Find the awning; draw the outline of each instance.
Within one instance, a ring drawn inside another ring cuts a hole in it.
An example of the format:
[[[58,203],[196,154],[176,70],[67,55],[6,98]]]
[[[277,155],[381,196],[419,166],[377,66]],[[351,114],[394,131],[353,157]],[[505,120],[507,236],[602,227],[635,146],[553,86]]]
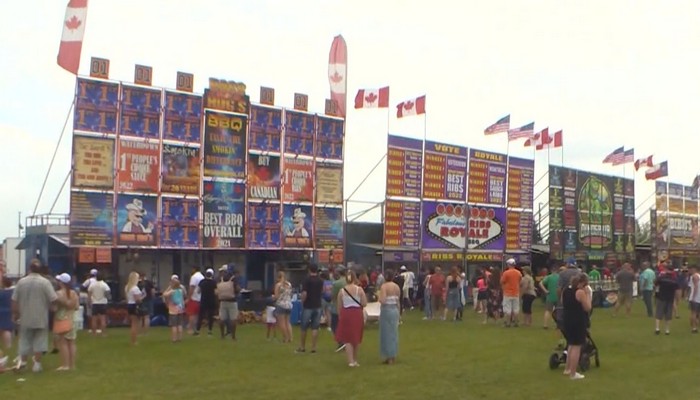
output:
[[[69,236],[67,235],[49,235],[49,239],[50,238],[62,245],[66,247],[70,247],[69,240],[70,242]]]
[[[27,249],[31,241],[31,238],[27,236],[25,236],[18,244],[15,248],[17,250],[23,250]]]
[[[25,236],[14,249],[19,250],[24,250],[28,249],[34,240],[38,239],[38,236],[34,235]],[[47,235],[50,239],[65,247],[69,247],[69,235]]]

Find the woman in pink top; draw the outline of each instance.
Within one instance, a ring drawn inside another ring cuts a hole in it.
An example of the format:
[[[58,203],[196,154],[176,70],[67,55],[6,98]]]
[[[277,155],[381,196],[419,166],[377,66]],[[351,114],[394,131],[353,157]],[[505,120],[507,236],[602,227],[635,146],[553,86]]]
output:
[[[486,277],[482,274],[476,282],[477,292],[476,300],[478,313],[485,313],[486,311],[488,295],[488,289]]]

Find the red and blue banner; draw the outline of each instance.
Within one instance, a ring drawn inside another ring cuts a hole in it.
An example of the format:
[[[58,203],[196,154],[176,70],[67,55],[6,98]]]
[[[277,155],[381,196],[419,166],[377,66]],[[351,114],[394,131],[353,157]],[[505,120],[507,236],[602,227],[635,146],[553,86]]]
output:
[[[77,83],[76,99],[74,110],[74,130],[107,134],[117,134],[117,117],[119,98],[119,84],[110,82],[100,81],[82,78],[78,78]]]
[[[316,148],[316,157],[325,159],[342,160],[343,158],[344,121],[345,120],[322,116],[317,116],[317,123]]]
[[[299,155],[314,156],[315,120],[315,115],[301,112],[285,110],[285,153],[290,153]]]
[[[202,104],[203,100],[201,96],[197,95],[166,91],[165,96],[163,140],[174,140],[192,143],[200,143],[201,135],[202,113]]]
[[[277,204],[250,202],[248,204],[247,237],[248,241],[248,248],[261,249],[279,249],[281,246],[281,219],[280,215],[281,209],[281,205]]]
[[[282,109],[253,105],[251,108],[249,149],[265,152],[281,152],[281,140],[283,123],[282,122]]]
[[[198,199],[190,199],[163,197],[161,199],[161,215],[160,246],[164,247],[181,248],[197,248],[199,245],[199,203]]]
[[[421,226],[420,215],[420,203],[416,202],[389,200],[386,200],[384,214],[384,245],[394,247],[407,247],[418,248],[420,243]]]
[[[162,90],[122,85],[121,89],[120,128],[120,134],[150,139],[160,139],[160,126],[161,106]]]

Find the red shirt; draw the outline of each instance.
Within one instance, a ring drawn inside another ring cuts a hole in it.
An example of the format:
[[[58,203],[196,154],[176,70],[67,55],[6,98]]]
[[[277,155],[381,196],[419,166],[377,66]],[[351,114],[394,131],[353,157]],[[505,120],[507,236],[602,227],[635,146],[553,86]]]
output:
[[[431,275],[429,282],[431,287],[431,294],[436,295],[441,295],[444,289],[445,281],[445,275],[441,274],[436,273],[436,274]]]

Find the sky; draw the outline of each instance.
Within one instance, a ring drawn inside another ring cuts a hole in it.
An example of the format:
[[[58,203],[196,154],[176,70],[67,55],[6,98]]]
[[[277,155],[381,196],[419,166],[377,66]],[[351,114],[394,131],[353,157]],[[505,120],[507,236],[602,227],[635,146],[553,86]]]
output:
[[[610,1],[450,1],[374,0],[264,1],[90,0],[83,48],[80,73],[87,76],[90,57],[109,58],[111,79],[132,82],[134,63],[153,66],[155,86],[174,88],[177,70],[195,74],[195,92],[202,92],[210,77],[246,82],[251,99],[257,102],[260,85],[276,88],[276,105],[292,107],[294,92],[308,93],[310,111],[322,112],[329,90],[326,74],[329,48],[334,35],[342,34],[348,45],[348,100],[361,88],[391,87],[390,110],[349,110],[347,115],[344,190],[347,198],[386,152],[386,132],[431,140],[536,159],[536,179],[545,174],[548,162],[575,168],[636,179],[637,216],[642,218],[652,202],[653,183],[645,181],[642,170],[635,174],[632,165],[613,167],[600,161],[619,145],[634,149],[637,158],[653,155],[656,162],[669,160],[669,180],[688,185],[700,170],[694,126],[700,92],[700,24],[700,1]],[[4,198],[0,205],[0,238],[17,235],[18,211],[25,217],[32,214],[72,101],[76,77],[55,65],[66,2],[27,0],[9,3],[0,15],[0,133],[5,145],[0,147]],[[536,129],[564,130],[564,148],[535,155],[519,141],[508,144],[505,135],[483,136],[484,128],[509,113],[513,127],[534,121]],[[70,119],[35,214],[69,212],[69,185],[59,190],[70,169],[72,123]],[[350,217],[384,198],[386,163],[381,163],[349,200]],[[426,116],[395,119],[394,104],[426,94]],[[535,189],[535,208],[548,202],[546,194],[537,196],[546,186],[543,180]],[[359,220],[379,221],[381,214],[377,208]]]

